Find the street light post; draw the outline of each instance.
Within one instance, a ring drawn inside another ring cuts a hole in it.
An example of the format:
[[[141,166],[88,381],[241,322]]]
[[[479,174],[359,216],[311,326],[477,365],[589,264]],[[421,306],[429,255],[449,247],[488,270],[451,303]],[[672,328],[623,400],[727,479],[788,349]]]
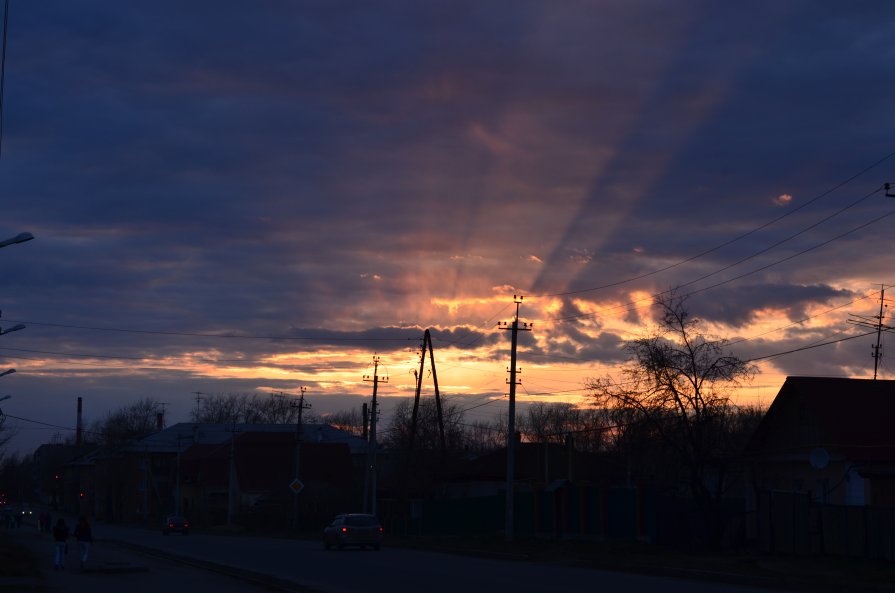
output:
[[[6,329],[4,329],[0,328],[0,335],[2,335],[16,331],[19,331],[26,328],[26,326],[25,325],[20,323],[10,328]]]

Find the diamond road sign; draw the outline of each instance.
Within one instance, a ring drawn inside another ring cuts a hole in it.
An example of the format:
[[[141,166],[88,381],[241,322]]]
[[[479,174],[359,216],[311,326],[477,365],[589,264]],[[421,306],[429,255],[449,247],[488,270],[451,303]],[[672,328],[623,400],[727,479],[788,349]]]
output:
[[[300,480],[296,478],[289,484],[289,488],[294,494],[298,494],[304,489],[304,484]]]

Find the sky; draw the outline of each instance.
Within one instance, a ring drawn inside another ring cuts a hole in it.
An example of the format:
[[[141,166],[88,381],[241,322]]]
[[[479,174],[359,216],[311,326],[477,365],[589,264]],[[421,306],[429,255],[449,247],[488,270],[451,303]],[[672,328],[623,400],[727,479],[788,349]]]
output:
[[[421,335],[431,328],[440,392],[464,410],[467,423],[506,414],[510,334],[496,324],[514,319],[514,295],[523,296],[519,318],[535,325],[519,336],[520,410],[533,401],[588,404],[586,380],[618,373],[626,358],[624,343],[655,330],[653,298],[674,289],[712,337],[730,340],[733,353],[758,365],[756,378],[731,394],[743,404],[769,405],[787,375],[873,377],[875,335],[851,320],[879,315],[881,287],[893,285],[895,203],[883,186],[895,180],[895,76],[895,5],[885,1],[504,1],[359,2],[323,1],[9,1],[0,164],[0,240],[27,230],[35,240],[2,248],[1,329],[23,322],[27,329],[0,336],[0,367],[18,370],[0,379],[1,408],[16,433],[9,449],[27,453],[42,443],[72,435],[79,396],[87,423],[145,397],[159,402],[169,424],[188,420],[199,394],[298,393],[303,386],[317,416],[360,406],[371,399],[374,356],[380,360],[382,423],[398,402],[413,395]],[[879,378],[895,378],[895,363],[887,356],[885,331]],[[432,396],[432,376],[425,372],[423,397]]]

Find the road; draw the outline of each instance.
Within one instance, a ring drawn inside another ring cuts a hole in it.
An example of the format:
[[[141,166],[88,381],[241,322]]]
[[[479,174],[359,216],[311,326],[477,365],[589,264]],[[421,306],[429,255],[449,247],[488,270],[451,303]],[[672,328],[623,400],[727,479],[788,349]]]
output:
[[[381,591],[391,593],[473,593],[511,590],[515,593],[542,593],[549,590],[567,593],[619,592],[628,593],[661,591],[667,593],[760,593],[772,590],[752,587],[570,567],[565,565],[509,561],[385,547],[380,551],[325,551],[319,542],[243,536],[224,536],[195,533],[188,536],[162,536],[160,531],[100,524],[94,526],[95,536],[101,540],[117,540],[172,555],[266,575],[324,593],[364,593]]]

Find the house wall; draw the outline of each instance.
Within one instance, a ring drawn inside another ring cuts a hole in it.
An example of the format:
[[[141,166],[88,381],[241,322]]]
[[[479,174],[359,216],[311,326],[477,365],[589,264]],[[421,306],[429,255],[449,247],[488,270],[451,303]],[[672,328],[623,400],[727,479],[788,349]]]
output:
[[[859,475],[853,465],[845,460],[834,460],[824,469],[813,468],[804,458],[762,463],[754,468],[754,485],[758,490],[808,494],[813,501],[833,504],[859,506],[870,504],[870,493],[866,480]]]

